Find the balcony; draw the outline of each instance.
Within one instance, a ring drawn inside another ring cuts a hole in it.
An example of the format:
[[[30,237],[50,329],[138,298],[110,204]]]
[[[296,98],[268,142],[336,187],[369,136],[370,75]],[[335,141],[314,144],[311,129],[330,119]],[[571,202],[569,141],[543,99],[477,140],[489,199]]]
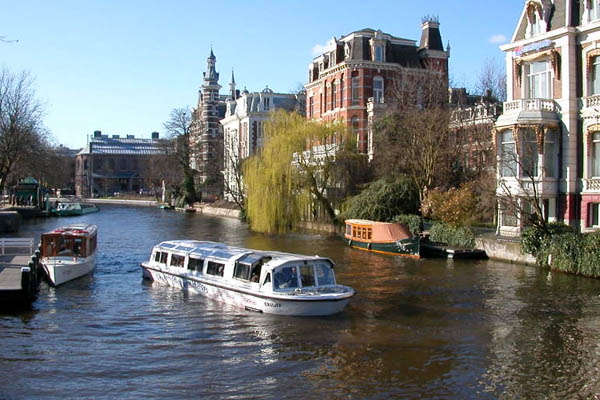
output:
[[[600,95],[591,95],[593,96],[584,97],[580,105],[581,107],[581,118],[593,121],[590,123],[595,123],[600,117]]]
[[[557,103],[552,99],[533,98],[535,99],[522,99],[504,102],[503,113],[498,119],[496,126],[499,127],[517,124],[542,124],[558,122],[560,119],[559,115],[560,109]]]
[[[584,192],[600,192],[600,178],[591,178],[589,179],[584,179]]]
[[[370,115],[377,114],[378,114],[386,110],[387,106],[383,97],[377,100],[373,97],[369,97],[367,101],[367,111]]]

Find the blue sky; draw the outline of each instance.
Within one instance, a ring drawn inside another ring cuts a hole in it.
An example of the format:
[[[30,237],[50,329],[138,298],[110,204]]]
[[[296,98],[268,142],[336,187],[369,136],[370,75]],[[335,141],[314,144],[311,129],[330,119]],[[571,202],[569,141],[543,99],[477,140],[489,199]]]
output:
[[[307,67],[319,45],[325,45],[329,39],[368,27],[409,39],[419,40],[421,18],[426,15],[439,15],[443,42],[451,44],[451,80],[461,86],[472,86],[486,59],[493,58],[501,62],[504,54],[497,47],[511,37],[524,4],[523,0],[495,0],[363,1],[261,0],[247,1],[71,0],[36,1],[26,0],[0,0],[0,38],[18,40],[18,44],[0,42],[0,65],[14,71],[28,70],[34,78],[37,96],[46,107],[45,124],[58,143],[74,148],[85,146],[87,136],[97,129],[107,134],[133,134],[137,137],[149,137],[152,131],[163,132],[163,124],[174,107],[195,106],[211,45],[217,58],[217,69],[221,74],[222,92],[228,88],[232,67],[239,87],[254,91],[262,90],[266,85],[278,92],[290,92],[306,80]]]

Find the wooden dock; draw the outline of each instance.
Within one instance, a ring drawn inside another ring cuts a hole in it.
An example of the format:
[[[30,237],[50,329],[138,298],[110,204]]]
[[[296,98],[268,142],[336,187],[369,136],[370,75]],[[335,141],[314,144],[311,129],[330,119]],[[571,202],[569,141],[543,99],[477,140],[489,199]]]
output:
[[[485,251],[478,249],[470,249],[454,248],[440,243],[432,242],[428,240],[421,240],[421,257],[438,258],[463,259],[486,259],[487,257]]]
[[[37,293],[39,282],[39,250],[34,249],[34,239],[30,238],[0,238],[0,308],[9,310],[30,307]]]

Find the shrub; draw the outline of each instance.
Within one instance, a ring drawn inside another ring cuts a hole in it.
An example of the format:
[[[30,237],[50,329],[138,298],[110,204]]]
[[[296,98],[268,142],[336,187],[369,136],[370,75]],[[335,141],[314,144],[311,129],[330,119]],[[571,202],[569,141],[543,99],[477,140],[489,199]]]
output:
[[[398,215],[394,217],[392,221],[402,223],[408,225],[412,235],[416,235],[420,234],[423,230],[423,221],[421,216],[412,214],[413,215],[402,214],[404,215]]]
[[[430,239],[435,242],[445,243],[450,246],[469,248],[473,248],[475,243],[475,236],[472,230],[466,227],[458,227],[441,223],[435,223],[430,230]]]
[[[548,239],[556,235],[573,232],[573,230],[570,226],[560,223],[550,223],[543,227],[541,226],[532,226],[526,229],[521,235],[521,248],[523,253],[530,254],[537,258],[539,251],[544,250],[542,247],[550,244]],[[541,263],[539,259],[537,263]]]
[[[369,186],[356,196],[352,197],[345,202],[343,211],[340,217],[342,219],[355,218],[386,222],[390,222],[396,216],[402,214],[417,214],[419,207],[419,203],[418,190],[412,181],[406,177],[402,177],[394,181],[383,179],[378,180],[370,184]]]
[[[421,211],[423,215],[450,225],[459,226],[468,226],[474,218],[474,210],[477,204],[474,192],[469,183],[461,185],[460,189],[452,188],[444,192],[438,189],[435,189],[428,192],[424,201],[421,207]]]

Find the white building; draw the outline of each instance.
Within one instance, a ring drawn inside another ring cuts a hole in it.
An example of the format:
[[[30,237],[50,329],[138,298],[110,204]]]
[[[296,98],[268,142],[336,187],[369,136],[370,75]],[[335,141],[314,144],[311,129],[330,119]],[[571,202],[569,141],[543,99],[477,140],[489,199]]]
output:
[[[518,235],[528,223],[524,210],[529,206],[525,202],[537,197],[547,221],[561,221],[585,231],[600,228],[600,0],[527,0],[510,43],[500,47],[506,54],[506,64],[508,88],[504,111],[496,123],[495,139],[498,153],[497,194],[499,201],[499,234]],[[501,200],[507,196],[507,192],[520,199],[522,207],[510,208]]]
[[[267,87],[260,92],[249,93],[246,89],[239,95],[235,88],[235,81],[233,76],[230,85],[230,96],[227,102],[225,117],[220,122],[223,128],[224,136],[224,163],[225,199],[232,200],[231,191],[239,191],[238,183],[240,176],[240,161],[255,153],[264,144],[265,122],[270,118],[270,112],[279,109],[301,112],[305,100],[303,94],[290,94],[276,93]]]

